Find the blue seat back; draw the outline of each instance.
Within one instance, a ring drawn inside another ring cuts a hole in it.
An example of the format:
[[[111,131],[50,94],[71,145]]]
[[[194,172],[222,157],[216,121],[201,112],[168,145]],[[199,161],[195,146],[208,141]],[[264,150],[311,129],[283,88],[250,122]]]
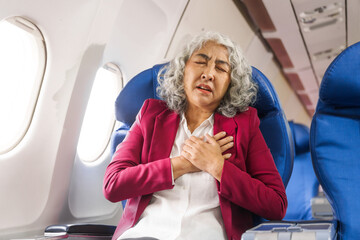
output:
[[[313,220],[311,205],[311,199],[317,196],[318,194],[319,183],[317,179],[312,165],[309,142],[310,140],[310,130],[307,126],[290,121],[289,124],[292,131],[292,135],[294,139],[295,147],[295,154],[293,170],[288,184],[286,190],[288,201],[288,208],[284,220],[294,221],[303,220]]]
[[[293,167],[294,153],[294,143],[289,125],[281,106],[279,99],[275,90],[271,83],[264,74],[254,67],[252,67],[252,79],[258,86],[258,90],[257,99],[254,106],[257,110],[260,121],[260,129],[271,152],[278,170],[285,186],[286,186],[290,178]]]
[[[340,54],[330,65],[326,71],[320,87],[319,100],[317,104],[316,111],[311,124],[310,136],[311,154],[315,171],[320,183],[324,190],[333,209],[334,216],[339,222],[338,239],[359,239],[360,235],[359,219],[360,213],[360,189],[359,185],[360,179],[360,42],[349,47]]]
[[[293,151],[293,142],[289,126],[283,111],[280,105],[278,97],[273,87],[267,78],[257,69],[253,68],[252,78],[258,84],[259,88],[257,99],[254,107],[257,108],[259,117],[261,121],[260,128],[265,139],[270,149],[279,172],[285,185],[286,185],[290,177],[292,169],[294,152]],[[133,122],[144,101],[148,98],[159,98],[156,94],[156,87],[158,86],[157,77],[158,72],[165,64],[156,65],[152,68],[142,72],[129,81],[117,98],[115,106],[116,118],[121,124],[120,128],[114,133],[112,141],[112,153],[114,153],[117,145],[122,141]]]
[[[111,144],[111,151],[112,155],[115,152],[117,145],[121,143],[125,137],[127,132],[135,120],[137,114],[146,99],[152,98],[155,99],[159,99],[156,93],[156,87],[158,86],[157,77],[159,70],[166,64],[160,64],[152,67],[152,68],[145,70],[134,77],[129,81],[120,93],[117,98],[115,104],[115,112],[116,120],[120,122],[120,126],[114,133],[112,137]]]

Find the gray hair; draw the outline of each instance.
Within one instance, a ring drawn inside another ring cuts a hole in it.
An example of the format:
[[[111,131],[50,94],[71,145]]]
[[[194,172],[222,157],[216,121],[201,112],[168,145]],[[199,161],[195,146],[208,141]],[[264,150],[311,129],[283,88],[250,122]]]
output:
[[[241,49],[231,40],[227,37],[219,33],[213,32],[207,32],[197,36],[185,46],[179,54],[159,71],[158,78],[159,85],[156,90],[159,97],[165,101],[170,109],[180,113],[184,113],[187,106],[187,102],[185,93],[183,80],[185,65],[188,60],[194,52],[198,50],[208,41],[213,41],[226,47],[229,54],[229,60],[231,68],[231,81],[227,90],[216,111],[227,117],[231,117],[235,116],[237,112],[242,112],[247,110],[249,106],[255,102],[257,90],[257,86],[251,79],[252,70],[242,53]]]

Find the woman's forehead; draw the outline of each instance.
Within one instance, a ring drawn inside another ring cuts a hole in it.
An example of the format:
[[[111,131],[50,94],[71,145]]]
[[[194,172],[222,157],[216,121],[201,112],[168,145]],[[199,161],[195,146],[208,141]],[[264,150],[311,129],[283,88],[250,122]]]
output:
[[[214,55],[216,55],[218,59],[219,58],[225,58],[221,60],[228,60],[229,56],[228,50],[227,47],[212,40],[210,40],[205,42],[204,42],[200,48],[195,50],[192,54],[191,56],[197,55],[199,53]],[[213,56],[208,56],[211,57]]]

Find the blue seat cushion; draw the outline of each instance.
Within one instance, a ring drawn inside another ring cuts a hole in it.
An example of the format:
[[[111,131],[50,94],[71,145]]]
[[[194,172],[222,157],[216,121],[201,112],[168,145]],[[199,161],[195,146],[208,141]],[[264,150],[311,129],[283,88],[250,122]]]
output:
[[[286,215],[284,219],[285,220],[293,221],[298,220],[312,220],[311,199],[318,195],[319,184],[316,177],[312,164],[311,160],[310,151],[296,156],[294,162],[294,166],[291,177],[287,186],[286,190],[288,201],[288,207]]]

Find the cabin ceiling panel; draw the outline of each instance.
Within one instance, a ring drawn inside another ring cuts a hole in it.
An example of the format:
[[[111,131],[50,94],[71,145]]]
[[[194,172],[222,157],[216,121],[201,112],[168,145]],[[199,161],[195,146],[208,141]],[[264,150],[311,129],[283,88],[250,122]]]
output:
[[[193,0],[189,2],[187,7],[177,29],[169,49],[166,58],[171,59],[179,52],[185,42],[193,36],[204,31],[215,31],[220,32],[230,37],[239,44],[244,51],[248,48],[255,34],[242,14],[238,10],[235,4],[232,0],[221,0],[221,8],[219,8],[219,0]]]
[[[308,68],[297,71],[289,70],[285,69],[284,72],[293,89],[297,92],[298,91],[303,91],[307,92],[312,91],[318,91],[318,89],[317,85],[312,84],[317,81],[316,80],[312,68]]]
[[[268,43],[281,65],[286,76],[291,86],[297,93],[300,100],[311,116],[317,104],[319,85],[326,69],[335,57],[347,46],[346,42],[347,36],[352,43],[358,41],[360,34],[360,28],[358,23],[360,18],[358,13],[360,9],[360,1],[354,0],[264,0],[258,0],[251,2],[247,0],[242,0],[247,7],[249,13],[259,28],[263,37]],[[266,13],[263,22],[269,17],[274,26],[274,30],[264,29],[258,24],[262,20],[256,19],[262,16],[254,10],[256,3],[261,10],[265,6]],[[347,2],[354,6],[350,11],[348,7],[348,14],[358,19],[357,24],[348,24],[348,27],[351,31],[351,40],[346,30],[346,16],[345,11]]]
[[[310,66],[309,59],[307,52],[306,47],[302,39],[301,33],[299,32],[296,18],[293,13],[292,5],[291,5],[290,1],[278,0],[262,0],[277,30],[273,32],[263,32],[263,37],[266,39],[279,39],[284,46],[289,56],[289,58],[293,64],[292,68],[299,69],[306,68]]]
[[[320,83],[326,70],[335,57],[331,58],[329,58],[321,60],[316,61],[313,63],[314,69],[316,73],[317,78],[319,82]]]
[[[266,49],[264,45],[257,35],[254,35],[253,38],[248,47],[245,51],[244,54],[250,64],[255,67],[262,70],[265,69],[273,57],[273,55],[271,51],[270,52]]]
[[[295,12],[299,25],[301,31],[310,56],[310,60],[312,64],[319,83],[320,83],[328,64],[325,68],[324,63],[330,64],[333,59],[343,50],[346,48],[346,27],[345,4],[345,0],[292,0]]]
[[[356,43],[360,41],[360,14],[360,1],[358,0],[348,0],[346,1],[347,7],[346,5],[347,11],[347,34],[348,46],[349,46]]]

